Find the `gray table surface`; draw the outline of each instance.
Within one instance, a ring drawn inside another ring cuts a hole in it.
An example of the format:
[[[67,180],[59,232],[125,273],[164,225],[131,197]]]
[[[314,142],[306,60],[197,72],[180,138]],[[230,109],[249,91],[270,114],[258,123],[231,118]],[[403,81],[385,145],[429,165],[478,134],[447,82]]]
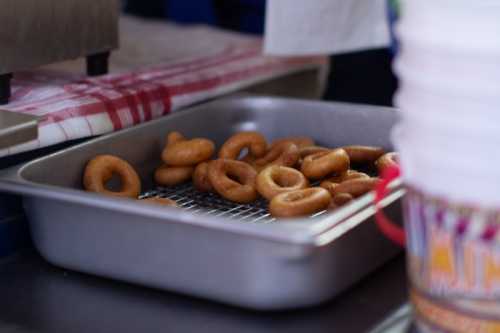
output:
[[[47,263],[31,250],[0,261],[0,332],[15,332],[19,333],[38,332],[193,332],[200,329],[206,332],[288,332],[367,332],[391,315],[401,316],[401,312],[407,299],[405,277],[404,256],[398,257],[329,303],[314,308],[284,312],[264,313],[245,310],[179,295],[100,278],[57,268]]]

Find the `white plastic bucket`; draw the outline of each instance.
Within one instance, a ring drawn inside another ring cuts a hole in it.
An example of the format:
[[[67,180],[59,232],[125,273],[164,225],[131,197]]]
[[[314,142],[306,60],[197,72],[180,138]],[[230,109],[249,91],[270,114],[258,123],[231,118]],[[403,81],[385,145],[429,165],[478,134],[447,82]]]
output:
[[[500,332],[500,251],[500,0],[403,0],[402,14],[395,30],[401,47],[393,67],[401,82],[394,101],[400,110],[400,122],[393,131],[393,142],[398,152],[403,180],[409,192],[404,200],[406,233],[411,296],[419,329],[426,332],[454,331],[459,332],[482,331]]]

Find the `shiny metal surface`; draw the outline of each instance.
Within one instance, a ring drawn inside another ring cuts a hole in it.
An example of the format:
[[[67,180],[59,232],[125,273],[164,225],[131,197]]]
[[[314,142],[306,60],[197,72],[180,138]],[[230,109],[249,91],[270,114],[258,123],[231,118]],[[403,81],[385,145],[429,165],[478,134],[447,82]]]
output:
[[[59,266],[94,274],[256,309],[271,310],[312,306],[326,301],[338,294],[397,254],[399,250],[378,232],[373,221],[374,209],[371,193],[334,213],[325,214],[315,219],[300,219],[270,223],[243,223],[238,218],[202,214],[186,210],[145,205],[135,201],[98,196],[81,190],[81,179],[84,164],[97,154],[110,153],[123,157],[137,168],[146,190],[152,188],[152,172],[160,163],[159,158],[166,132],[177,129],[189,137],[210,137],[219,145],[234,132],[252,129],[259,130],[270,139],[293,135],[310,135],[323,145],[368,144],[389,147],[389,132],[396,117],[394,111],[386,108],[262,97],[233,97],[204,104],[165,118],[81,144],[5,172],[1,176],[0,189],[25,195],[25,208],[31,223],[31,231],[36,247],[47,260]],[[405,193],[397,188],[384,202],[387,213],[400,221],[399,198]]]
[[[38,118],[31,115],[11,112],[2,110],[0,110],[0,149],[8,148],[8,147],[27,142],[36,139],[38,135]]]
[[[390,314],[407,300],[404,256],[399,256],[340,295],[336,299],[321,306],[303,310],[267,313],[244,310],[198,299],[113,281],[58,268],[48,264],[36,254],[27,252],[0,263],[0,332],[5,333],[101,333],[118,332],[122,333],[153,332],[189,333],[193,332],[216,333],[273,333],[277,332],[298,333],[356,333],[367,332],[377,323]],[[396,333],[409,333],[401,331]]]
[[[158,197],[167,198],[173,200],[184,210],[204,215],[212,215],[218,217],[226,217],[236,219],[241,222],[257,223],[268,223],[274,220],[267,211],[267,203],[263,198],[259,198],[256,202],[249,204],[239,204],[229,201],[214,193],[206,192],[199,192],[193,187],[191,183],[187,183],[171,187],[159,187],[153,190],[144,193],[139,197],[142,199],[153,197]]]
[[[386,317],[383,321],[376,326],[376,327],[369,331],[369,333],[418,333],[416,328],[413,322],[412,309],[410,304],[405,304]]]

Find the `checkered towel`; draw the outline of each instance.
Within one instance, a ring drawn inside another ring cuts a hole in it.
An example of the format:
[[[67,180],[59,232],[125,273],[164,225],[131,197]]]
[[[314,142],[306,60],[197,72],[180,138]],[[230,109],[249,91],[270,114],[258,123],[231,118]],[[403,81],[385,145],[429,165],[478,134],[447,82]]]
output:
[[[160,117],[189,105],[243,88],[264,80],[304,69],[308,66],[315,67],[325,64],[325,57],[281,58],[262,56],[260,39],[238,43],[233,41],[221,45],[217,50],[211,49],[209,54],[201,55],[193,58],[167,62],[159,65],[126,73],[112,74],[95,78],[75,77],[49,71],[38,71],[26,73],[16,73],[13,82],[13,96],[10,104],[2,108],[6,110],[40,116],[39,136],[37,140],[0,151],[0,157],[48,146],[75,139],[103,134],[119,130]]]

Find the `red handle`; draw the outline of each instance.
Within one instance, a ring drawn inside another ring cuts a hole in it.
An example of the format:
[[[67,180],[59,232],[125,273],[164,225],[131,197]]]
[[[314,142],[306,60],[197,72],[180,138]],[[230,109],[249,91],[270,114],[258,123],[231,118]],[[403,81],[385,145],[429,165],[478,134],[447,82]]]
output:
[[[404,229],[397,225],[386,216],[380,203],[383,198],[387,195],[387,187],[389,183],[400,176],[400,170],[398,166],[390,166],[385,169],[382,174],[382,179],[379,183],[376,188],[376,195],[375,199],[376,207],[376,213],[375,217],[376,223],[380,231],[389,239],[400,246],[405,247],[406,245],[406,237]]]

